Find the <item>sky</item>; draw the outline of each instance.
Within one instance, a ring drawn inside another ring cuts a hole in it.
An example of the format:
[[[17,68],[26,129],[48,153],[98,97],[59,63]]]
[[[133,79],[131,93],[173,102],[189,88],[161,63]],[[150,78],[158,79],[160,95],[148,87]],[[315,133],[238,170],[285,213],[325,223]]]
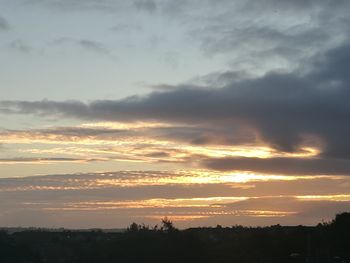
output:
[[[344,0],[127,0],[0,0],[0,226],[66,227],[71,228],[123,228],[134,222],[155,225],[164,217],[171,218],[177,227],[232,225],[260,226],[277,224],[290,225],[313,225],[331,220],[335,214],[350,210],[350,29],[350,1]]]

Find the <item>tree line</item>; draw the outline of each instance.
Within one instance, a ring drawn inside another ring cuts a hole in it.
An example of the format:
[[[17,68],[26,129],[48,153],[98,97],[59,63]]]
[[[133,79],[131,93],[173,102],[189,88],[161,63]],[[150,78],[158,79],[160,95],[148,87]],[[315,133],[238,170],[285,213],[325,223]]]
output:
[[[304,262],[313,263],[343,263],[350,262],[350,213],[337,214],[331,222],[321,223],[314,227],[304,226],[285,226],[275,225],[267,227],[248,227],[238,226],[226,227],[192,228],[184,230],[178,230],[170,219],[164,218],[159,226],[149,226],[133,223],[123,232],[113,233],[100,230],[88,231],[72,231],[68,230],[56,231],[36,230],[32,229],[13,233],[0,231],[0,263],[64,263],[73,262],[79,263],[142,262],[175,262],[201,262],[274,263]]]

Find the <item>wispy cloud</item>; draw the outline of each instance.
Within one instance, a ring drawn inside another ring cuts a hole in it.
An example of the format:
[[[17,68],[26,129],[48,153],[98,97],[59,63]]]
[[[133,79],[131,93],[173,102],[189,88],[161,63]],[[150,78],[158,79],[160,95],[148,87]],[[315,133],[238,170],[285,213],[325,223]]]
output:
[[[157,8],[156,2],[153,0],[135,0],[134,3],[134,4],[137,9],[144,10],[148,12],[154,12]]]
[[[111,27],[111,30],[115,32],[121,32],[119,33],[126,32],[138,32],[142,30],[142,27],[140,25],[132,24],[118,24],[118,25]]]
[[[63,37],[56,39],[52,42],[54,45],[58,45],[73,44],[87,51],[95,53],[106,56],[112,58],[114,58],[113,52],[108,48],[101,42],[95,40],[87,39],[77,39],[66,37]]]
[[[107,48],[103,46],[104,45],[95,41],[83,39],[77,41],[78,44],[85,49],[93,51],[99,53],[107,55],[111,54],[110,53],[110,52]]]
[[[30,53],[33,49],[30,45],[21,40],[17,39],[19,40],[15,40],[11,42],[10,41],[9,47],[14,50],[18,51],[22,53]]]
[[[238,222],[245,225],[258,224],[271,224],[271,221],[276,222],[314,224],[325,218],[331,218],[334,214],[349,206],[350,196],[343,184],[349,183],[349,177],[332,177],[295,178],[291,180],[271,180],[272,186],[263,181],[258,181],[235,183],[229,183],[220,176],[213,174],[181,172],[137,171],[125,171],[123,172],[84,174],[73,174],[0,179],[0,197],[4,200],[1,204],[0,223],[4,225],[64,226],[69,227],[83,223],[80,227],[86,226],[93,227],[123,227],[128,224],[128,220],[133,219],[147,223],[153,223],[161,217],[168,216],[174,219],[180,227],[187,224],[183,219],[189,220],[196,225],[204,223],[215,225],[219,222],[228,226]],[[99,216],[101,220],[80,220],[88,214],[95,219]],[[64,217],[70,220],[58,222],[54,219]],[[296,188],[294,184],[300,184],[305,189]],[[309,194],[299,194],[305,191]],[[266,185],[272,189],[265,189]],[[289,189],[288,194],[284,189]],[[21,217],[15,216],[21,213]],[[14,221],[10,222],[11,217]],[[118,219],[116,224],[116,215]]]
[[[55,163],[74,162],[83,163],[88,162],[105,161],[105,159],[87,159],[68,158],[62,157],[48,158],[36,157],[38,158],[32,157],[16,157],[14,158],[1,158],[0,160],[0,164],[18,164],[33,163],[37,164],[46,163]]]
[[[10,29],[10,26],[8,22],[4,17],[0,16],[0,31],[6,31]]]

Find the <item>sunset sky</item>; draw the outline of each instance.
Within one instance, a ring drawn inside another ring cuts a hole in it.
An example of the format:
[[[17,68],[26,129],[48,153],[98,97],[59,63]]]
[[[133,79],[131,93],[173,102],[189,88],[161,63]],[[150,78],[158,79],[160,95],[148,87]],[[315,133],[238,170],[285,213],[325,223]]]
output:
[[[0,226],[26,226],[84,228],[122,228],[134,221],[154,225],[167,215],[179,227],[225,225],[310,225],[329,220],[337,213],[350,211],[350,0],[33,0],[0,0]]]

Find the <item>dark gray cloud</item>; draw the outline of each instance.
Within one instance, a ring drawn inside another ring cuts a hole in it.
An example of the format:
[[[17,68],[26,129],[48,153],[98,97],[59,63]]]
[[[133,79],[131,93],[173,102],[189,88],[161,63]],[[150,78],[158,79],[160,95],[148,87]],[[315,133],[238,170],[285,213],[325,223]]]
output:
[[[212,159],[206,159],[201,163],[207,168],[223,171],[230,171],[234,170],[239,171],[252,171],[260,173],[273,174],[305,175],[350,175],[350,161],[348,160],[341,159],[307,158],[251,158],[216,158]]]
[[[161,92],[154,92],[146,96],[135,96],[116,101],[108,100],[94,101],[88,104],[77,101],[71,101],[59,102],[46,100],[33,102],[23,101],[1,101],[2,111],[23,114],[33,114],[47,116],[55,115],[76,118],[94,120],[115,120],[122,121],[155,120],[185,123],[202,127],[220,127],[228,133],[238,127],[257,134],[263,141],[280,150],[292,152],[299,149],[301,145],[309,143],[310,139],[320,142],[326,156],[346,158],[350,157],[350,141],[346,139],[350,131],[349,119],[350,115],[350,107],[348,101],[350,94],[350,78],[347,70],[350,66],[350,45],[346,43],[312,59],[303,68],[308,70],[299,70],[289,73],[272,72],[258,78],[249,78],[228,84],[222,88],[214,88],[199,89],[188,86]]]
[[[10,28],[10,26],[7,20],[1,16],[0,17],[0,32],[3,31],[9,30]]]
[[[348,27],[349,23],[348,13],[350,9],[349,1],[338,1],[334,5],[334,1],[276,1],[272,0],[260,1],[224,1],[208,1],[202,4],[199,11],[191,16],[183,16],[190,26],[189,35],[191,39],[198,42],[205,54],[211,56],[224,55],[234,70],[242,69],[249,70],[256,74],[272,69],[282,69],[289,70],[303,64],[305,60],[318,53],[333,47],[349,37]],[[198,20],[191,19],[194,15]]]
[[[214,127],[209,125],[191,126],[178,125],[173,127],[166,127],[150,129],[147,135],[154,138],[172,140],[197,145],[252,145],[258,143],[257,137],[248,130],[239,127],[229,126],[218,126]]]

